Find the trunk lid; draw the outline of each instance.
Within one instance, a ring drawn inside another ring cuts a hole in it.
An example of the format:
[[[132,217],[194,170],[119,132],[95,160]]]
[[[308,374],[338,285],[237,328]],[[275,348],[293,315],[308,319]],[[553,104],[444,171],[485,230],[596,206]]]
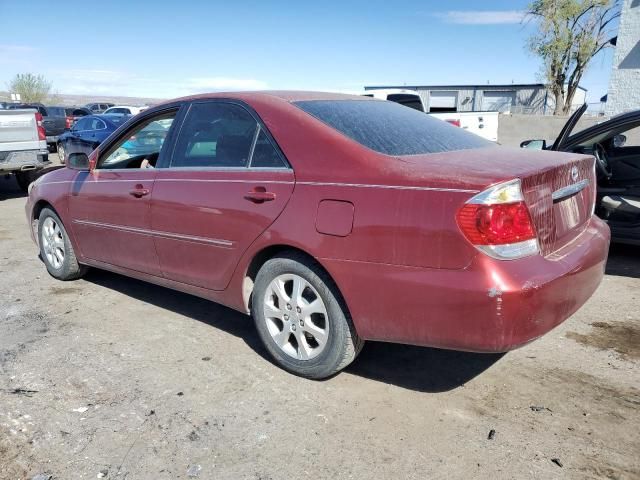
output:
[[[542,255],[546,256],[565,246],[578,236],[586,227],[594,209],[596,182],[593,157],[579,154],[539,151],[502,147],[489,148],[425,155],[402,156],[395,170],[403,170],[407,185],[425,186],[455,190],[468,189],[470,193],[482,191],[494,184],[520,178],[525,201],[533,220]]]
[[[523,194],[535,226],[541,253],[546,256],[565,246],[583,232],[592,216],[594,207],[596,182],[593,157],[574,156],[566,162],[551,169],[527,176],[521,179]]]

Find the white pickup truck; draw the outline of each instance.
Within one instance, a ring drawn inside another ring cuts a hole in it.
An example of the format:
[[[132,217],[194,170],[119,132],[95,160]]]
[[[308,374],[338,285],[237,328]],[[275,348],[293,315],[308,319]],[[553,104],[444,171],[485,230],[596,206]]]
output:
[[[0,110],[0,174],[14,174],[21,189],[26,190],[38,171],[49,165],[48,154],[45,131],[42,122],[42,115],[34,109],[14,110]]]
[[[476,111],[472,112],[458,112],[436,113],[428,113],[432,116],[448,122],[458,127],[462,128],[493,142],[497,142],[499,112],[495,111],[491,111],[481,112]],[[427,112],[421,97],[415,90],[403,89],[378,89],[376,90],[368,90],[362,95],[395,102],[420,111]]]

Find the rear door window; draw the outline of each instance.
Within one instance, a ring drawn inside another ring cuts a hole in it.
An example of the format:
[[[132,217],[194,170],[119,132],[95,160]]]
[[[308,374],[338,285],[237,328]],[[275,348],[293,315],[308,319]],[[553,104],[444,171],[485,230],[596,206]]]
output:
[[[106,125],[101,119],[95,118],[90,118],[92,119],[87,119],[90,123],[90,129],[93,130],[101,130],[106,129]],[[83,119],[79,121],[86,120],[84,119]]]
[[[91,130],[91,121],[92,120],[83,118],[83,119],[78,120],[75,124],[73,130],[76,131],[82,131]]]
[[[204,168],[202,167],[228,168],[247,167],[258,124],[251,114],[244,108],[238,105],[224,102],[194,103],[189,109],[176,143],[171,162],[171,167]]]
[[[250,167],[255,168],[287,168],[287,165],[278,151],[272,143],[263,129],[259,126],[260,130],[254,146]]]
[[[492,146],[492,142],[416,110],[391,102],[364,99],[362,100],[319,100],[294,102],[295,105],[337,131],[370,149],[384,154],[397,156],[406,155],[435,153]]]

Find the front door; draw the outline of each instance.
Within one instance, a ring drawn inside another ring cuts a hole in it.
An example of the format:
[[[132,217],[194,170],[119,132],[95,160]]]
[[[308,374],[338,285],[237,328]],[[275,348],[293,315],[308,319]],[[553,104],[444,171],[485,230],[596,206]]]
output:
[[[151,204],[151,224],[156,240],[156,246],[162,271],[167,278],[205,288],[219,290],[226,288],[241,256],[253,241],[268,228],[283,210],[291,194],[294,184],[293,172],[269,134],[260,123],[256,115],[243,105],[226,101],[206,101],[192,104],[187,113],[167,168],[158,169]]]
[[[97,166],[92,172],[79,172],[73,185],[69,199],[69,207],[75,233],[83,256],[90,259],[154,275],[161,275],[150,225],[150,201],[154,187],[157,170],[153,167],[163,152],[164,139],[167,135],[177,112],[163,113],[134,125],[99,157]]]

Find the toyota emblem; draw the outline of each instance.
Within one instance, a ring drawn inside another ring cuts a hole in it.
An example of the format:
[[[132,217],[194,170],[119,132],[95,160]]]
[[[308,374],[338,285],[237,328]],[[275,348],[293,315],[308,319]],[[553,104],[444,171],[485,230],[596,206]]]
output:
[[[578,168],[575,166],[574,165],[571,169],[570,174],[572,181],[575,182],[578,180],[579,174]]]

